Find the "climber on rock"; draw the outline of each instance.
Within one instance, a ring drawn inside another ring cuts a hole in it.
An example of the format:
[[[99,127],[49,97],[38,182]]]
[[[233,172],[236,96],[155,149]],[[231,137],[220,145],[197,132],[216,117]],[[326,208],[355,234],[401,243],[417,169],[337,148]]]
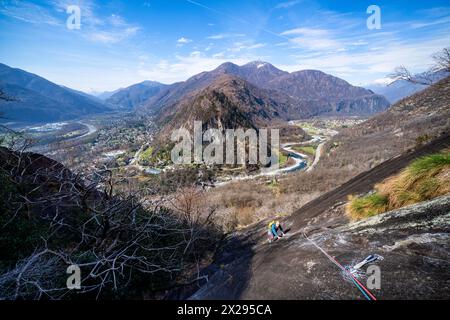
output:
[[[279,238],[284,236],[284,231],[279,221],[277,220],[278,221],[273,220],[275,221],[271,221],[268,226],[268,231],[269,243],[273,242],[271,241],[275,241]]]

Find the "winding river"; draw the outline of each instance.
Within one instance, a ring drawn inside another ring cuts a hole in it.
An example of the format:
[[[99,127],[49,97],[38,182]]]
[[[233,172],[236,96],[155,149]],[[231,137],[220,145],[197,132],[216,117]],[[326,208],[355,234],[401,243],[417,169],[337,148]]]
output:
[[[289,157],[294,160],[294,163],[288,166],[283,168],[279,168],[271,171],[267,171],[252,175],[249,175],[233,177],[228,180],[214,183],[214,186],[222,186],[231,182],[236,181],[241,181],[253,179],[264,176],[275,176],[283,174],[291,173],[300,170],[304,170],[311,171],[315,166],[318,162],[320,157],[321,151],[326,141],[324,137],[316,135],[310,140],[305,142],[297,143],[299,142],[286,143],[281,145],[282,150],[288,153]],[[309,168],[307,160],[308,156],[297,151],[293,149],[293,146],[302,145],[307,145],[319,142],[320,144],[316,150],[315,159],[312,165]]]

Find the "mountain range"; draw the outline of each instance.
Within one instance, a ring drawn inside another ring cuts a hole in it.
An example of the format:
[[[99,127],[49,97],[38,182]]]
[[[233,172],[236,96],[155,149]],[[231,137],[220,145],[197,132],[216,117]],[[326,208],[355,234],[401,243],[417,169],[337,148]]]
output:
[[[105,101],[111,104],[119,106],[130,110],[134,109],[142,104],[152,97],[158,94],[168,86],[164,84],[158,82],[150,81],[145,81],[140,83],[133,85],[121,90],[119,90],[108,97]]]
[[[286,118],[291,119],[323,115],[371,115],[386,110],[389,106],[389,102],[382,96],[360,87],[355,87],[343,80],[316,70],[306,70],[290,73],[278,69],[267,62],[255,61],[242,66],[231,63],[225,63],[210,72],[203,72],[192,77],[186,81],[173,84],[150,98],[137,109],[147,113],[159,113],[162,108],[167,108],[204,89],[213,84],[224,75],[230,75],[241,79],[254,86],[267,91],[273,100],[280,103],[279,98],[289,105]]]
[[[289,109],[291,106],[292,99],[280,97],[271,93],[235,76],[224,74],[217,78],[215,81],[205,88],[185,95],[184,98],[173,104],[169,104],[161,109],[156,118],[157,122],[162,126],[161,134],[165,136],[169,135],[172,130],[178,128],[185,128],[189,130],[193,129],[194,121],[202,121],[204,131],[209,128],[217,128],[223,130],[230,128],[253,128],[264,127],[282,122],[288,118]]]
[[[4,64],[0,64],[0,89],[3,94],[11,98],[6,100],[0,100],[0,113],[2,113],[2,117],[9,121],[40,122],[47,122],[71,119],[87,115],[111,111],[112,107],[89,95],[53,83],[37,75],[18,69],[12,68]]]
[[[256,61],[241,66],[231,63],[224,63],[214,70],[197,74],[185,81],[168,85],[152,81],[145,81],[126,88],[94,96],[55,84],[39,76],[0,64],[0,89],[4,94],[14,99],[0,100],[0,110],[5,118],[15,121],[48,122],[72,119],[87,115],[115,111],[133,111],[157,116],[160,121],[167,123],[166,117],[181,119],[177,112],[187,115],[188,111],[194,114],[199,114],[194,108],[200,104],[210,104],[209,110],[216,110],[216,122],[223,115],[229,114],[231,110],[221,110],[231,104],[237,114],[246,115],[260,123],[330,115],[370,115],[384,111],[389,107],[389,103],[384,97],[364,88],[354,86],[341,79],[316,70],[305,70],[291,73],[281,70],[266,62]],[[222,120],[228,122],[231,118]],[[212,101],[206,102],[209,97]]]
[[[290,73],[278,69],[269,63],[257,61],[241,66],[230,63],[223,64],[213,71],[201,73],[185,81],[167,87],[137,107],[139,112],[154,114],[162,129],[161,134],[164,139],[174,128],[185,128],[192,129],[193,120],[203,121],[204,129],[211,127],[216,128],[252,128],[277,124],[295,119],[329,115],[369,115],[385,111],[389,106],[389,102],[383,97],[363,88],[353,86],[343,80],[316,70],[308,70]]]

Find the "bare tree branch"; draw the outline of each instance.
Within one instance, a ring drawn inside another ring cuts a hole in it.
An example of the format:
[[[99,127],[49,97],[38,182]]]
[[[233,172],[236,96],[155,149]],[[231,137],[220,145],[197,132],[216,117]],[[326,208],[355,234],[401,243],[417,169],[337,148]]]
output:
[[[434,72],[441,71],[450,72],[450,48],[444,48],[443,50],[437,53],[432,56],[435,63],[430,69],[423,73],[414,75],[404,66],[400,66],[395,69],[393,73],[387,76],[392,80],[391,84],[398,80],[402,80],[407,81],[411,83],[423,85],[430,85],[434,83]]]
[[[187,189],[173,201],[172,211],[158,204],[145,210],[142,202],[132,195],[114,193],[114,176],[107,170],[96,172],[86,177],[74,174],[58,163],[41,156],[17,151],[10,152],[7,161],[0,166],[0,175],[10,177],[8,182],[17,186],[20,193],[13,196],[6,224],[0,226],[4,230],[27,214],[27,219],[35,220],[34,224],[47,226],[46,236],[31,254],[19,262],[15,267],[0,275],[0,299],[16,299],[20,298],[35,299],[61,299],[74,293],[65,287],[66,268],[74,263],[82,269],[82,289],[76,294],[93,294],[97,297],[124,289],[138,273],[154,280],[163,278],[172,279],[158,285],[171,287],[184,283],[189,284],[196,280],[183,280],[182,274],[188,266],[199,263],[199,258],[205,251],[198,248],[210,246],[213,241],[211,236],[213,211],[206,213],[197,205],[202,194],[194,189]],[[197,275],[198,280],[204,280],[203,276]]]
[[[443,71],[450,72],[450,47],[448,47],[437,53],[433,55],[433,58],[435,62],[434,71]]]

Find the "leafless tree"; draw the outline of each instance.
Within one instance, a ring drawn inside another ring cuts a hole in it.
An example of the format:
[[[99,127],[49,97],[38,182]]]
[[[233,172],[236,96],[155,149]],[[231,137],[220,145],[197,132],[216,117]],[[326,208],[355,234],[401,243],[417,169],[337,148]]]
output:
[[[394,81],[390,84],[397,80],[404,80],[415,84],[426,85],[430,85],[434,82],[431,76],[432,72],[430,71],[425,72],[425,73],[413,75],[405,66],[399,66],[393,71],[395,72],[389,75],[389,77]]]
[[[450,47],[446,47],[448,48],[445,48],[441,51],[433,55],[433,58],[435,62],[435,68],[434,66],[435,71],[439,71],[442,70],[448,72],[450,72]]]
[[[434,65],[430,69],[423,73],[419,74],[413,74],[404,66],[400,66],[395,69],[393,73],[387,76],[392,79],[391,84],[397,80],[404,80],[415,84],[426,85],[431,85],[435,80],[433,76],[434,72],[441,71],[450,72],[450,48],[444,48],[443,50],[433,55]]]
[[[35,140],[30,137],[22,132],[19,132],[8,127],[0,124],[0,147],[2,146],[15,151],[24,152],[29,149],[35,144]],[[1,114],[0,117],[1,119]]]
[[[185,194],[180,200],[179,212],[175,214],[158,203],[153,203],[151,208],[144,209],[143,205],[139,199],[133,195],[115,194],[113,176],[109,170],[100,170],[85,178],[73,173],[58,163],[39,155],[18,151],[8,153],[0,169],[8,178],[10,183],[21,186],[19,195],[11,195],[8,221],[1,228],[7,228],[25,213],[29,215],[28,219],[37,219],[37,223],[46,225],[48,230],[40,245],[27,257],[19,261],[16,266],[0,274],[0,299],[16,299],[20,298],[33,299],[61,299],[74,294],[93,294],[97,298],[103,295],[113,295],[129,285],[137,274],[153,279],[170,279],[160,287],[174,285],[187,266],[198,265],[202,251],[197,247],[201,241],[211,243],[212,239],[207,237],[206,227],[211,221],[212,212],[204,216],[194,204],[197,196],[194,192]],[[81,290],[75,292],[68,289],[64,280],[67,276],[66,270],[69,265],[78,265],[82,272]],[[198,279],[204,279],[198,272]],[[197,280],[189,279],[188,284]]]

